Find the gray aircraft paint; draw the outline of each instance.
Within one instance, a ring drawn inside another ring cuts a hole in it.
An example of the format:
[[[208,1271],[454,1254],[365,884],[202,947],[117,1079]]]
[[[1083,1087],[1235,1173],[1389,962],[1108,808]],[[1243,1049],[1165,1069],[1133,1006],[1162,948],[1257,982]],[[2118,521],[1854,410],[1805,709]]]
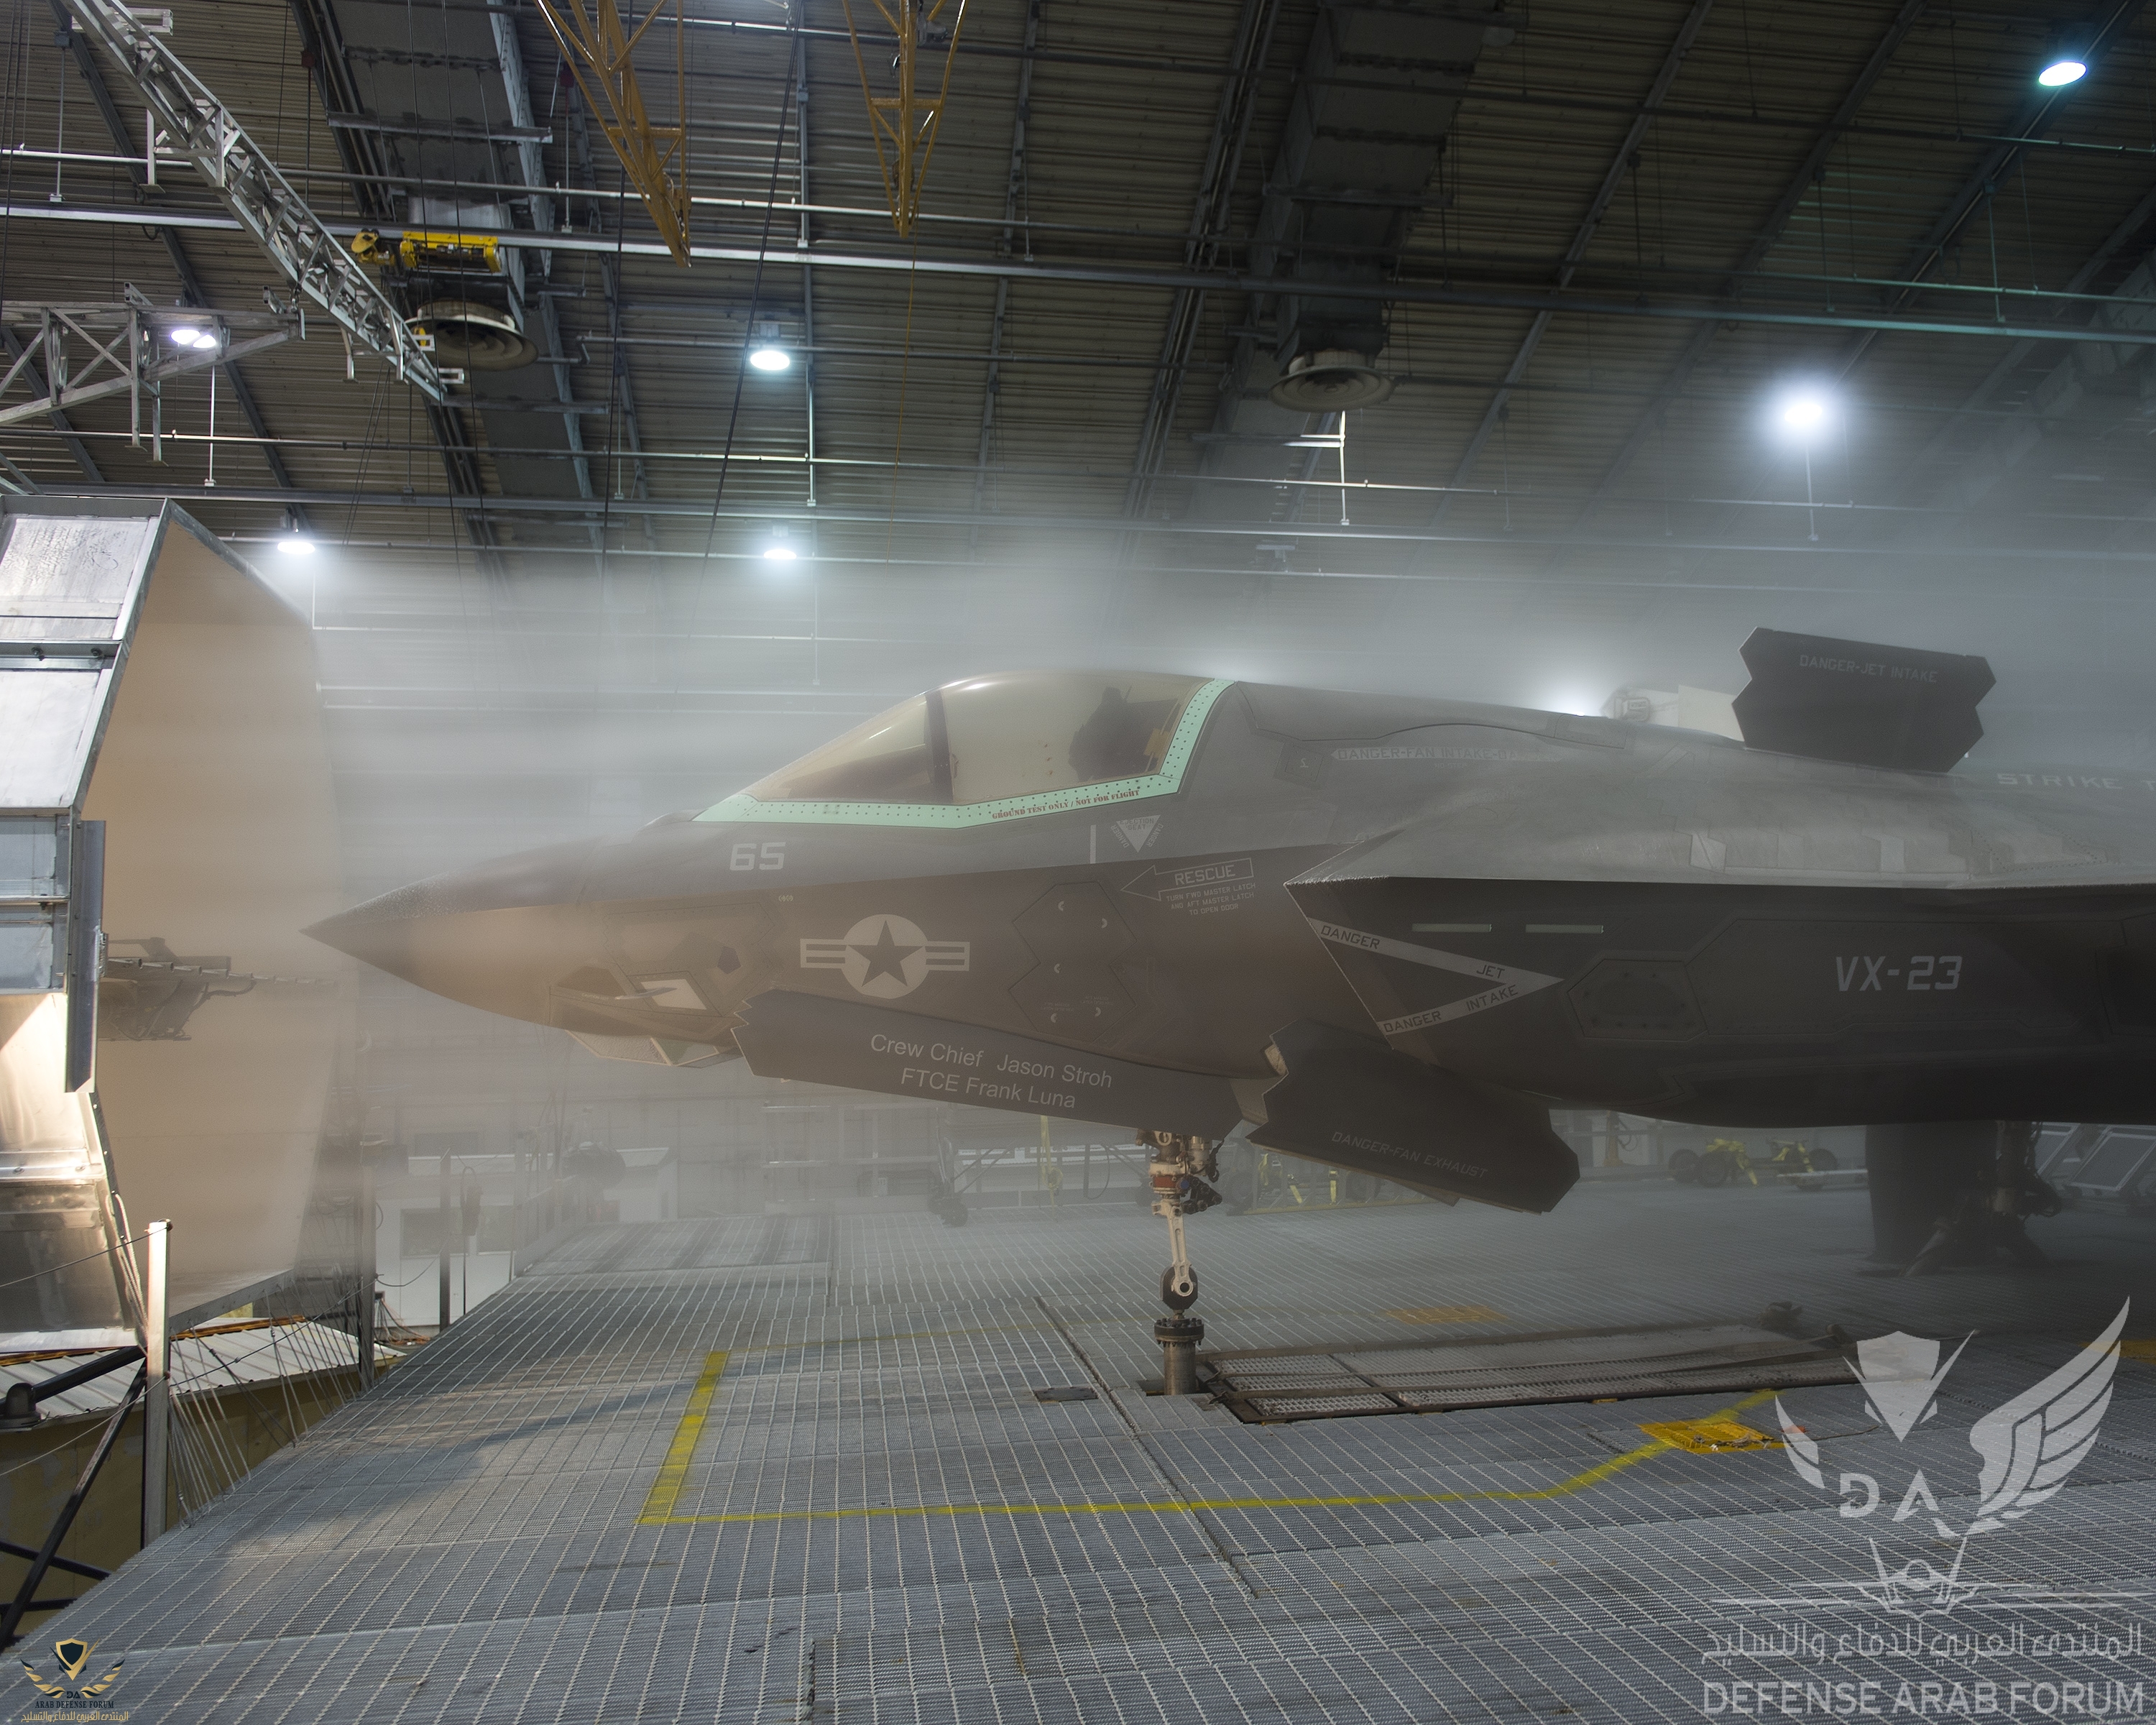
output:
[[[819,805],[806,821],[744,795],[617,840],[556,848],[401,889],[317,927],[320,938],[449,997],[583,1034],[746,1055],[757,1071],[889,1090],[834,1025],[873,1008],[1037,1064],[1080,1057],[1148,1069],[1207,1089],[1229,1083],[1255,1123],[1286,1065],[1277,1040],[1317,1049],[1330,1031],[1477,1086],[1478,1109],[1430,1097],[1414,1155],[1490,1150],[1517,1178],[1420,1178],[1399,1156],[1355,1158],[1351,1140],[1397,1141],[1410,1068],[1366,1060],[1324,1107],[1296,1086],[1300,1153],[1448,1193],[1547,1208],[1551,1146],[1489,1102],[1635,1110],[1705,1124],[1883,1122],[1974,1118],[2148,1119],[2156,1100],[2156,778],[2004,768],[1923,773],[1768,752],[1707,734],[1448,701],[1215,683],[1158,773],[996,819],[924,820],[917,809]],[[1077,1117],[1169,1128],[1178,1122],[1081,1106]]]

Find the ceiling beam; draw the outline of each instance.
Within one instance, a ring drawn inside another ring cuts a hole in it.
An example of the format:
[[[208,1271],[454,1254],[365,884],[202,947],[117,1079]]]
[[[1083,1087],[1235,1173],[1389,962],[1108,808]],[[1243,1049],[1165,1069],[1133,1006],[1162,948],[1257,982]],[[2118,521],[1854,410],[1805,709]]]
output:
[[[84,475],[94,484],[105,484],[105,476],[98,467],[85,443],[76,434],[65,413],[54,408],[47,418]],[[33,397],[51,397],[52,390],[39,363],[33,358],[28,362],[26,369]],[[0,324],[0,341],[11,364],[23,358],[24,347],[12,328]]]
[[[2156,334],[2092,331],[2078,327],[1851,313],[1768,310],[1738,302],[1607,299],[1551,290],[1459,286],[1435,281],[1391,280],[1366,283],[1346,280],[1325,283],[1327,298],[1512,309],[1568,315],[1685,321],[1734,321],[1768,326],[2075,342],[2092,341],[2156,346]],[[800,256],[742,247],[699,245],[690,248],[692,259],[766,265],[1064,282],[1096,288],[1121,287],[1170,291],[1186,286],[1260,295],[1303,292],[1309,283],[1291,276],[1053,263],[1020,259],[969,259],[836,251]],[[231,218],[204,214],[25,204],[0,206],[0,219],[71,221],[141,228],[167,224],[218,231],[238,231]],[[662,244],[558,234],[547,238],[550,249],[642,256],[669,256]],[[512,244],[532,243],[529,230],[489,230],[466,226],[465,234]],[[325,223],[331,234],[357,234],[358,224]]]
[[[1984,409],[2007,378],[2035,352],[2036,343],[2017,340],[1909,463],[1902,476],[1901,495],[1905,498],[1920,484],[1929,465],[1970,415]],[[2151,187],[2071,278],[2066,291],[2082,293],[2129,243],[2156,220],[2156,187]],[[2102,305],[2093,308],[2092,319],[2101,321],[2106,312]]]
[[[1017,227],[1018,211],[1027,186],[1026,142],[1034,61],[1031,52],[1036,44],[1043,0],[1026,0],[1022,41],[1024,49],[1016,89],[1011,143],[1007,169],[1004,226],[995,245],[998,256],[1009,255]],[[1002,352],[1010,285],[1009,277],[1000,277],[997,282],[991,321],[988,367],[983,382],[972,507],[978,515],[984,507],[988,474],[1001,378]],[[969,542],[969,549],[978,542],[978,529]],[[801,197],[805,205],[808,195],[804,185]],[[805,234],[808,218],[804,210],[803,223]]]
[[[118,154],[128,157],[127,172],[138,187],[147,186],[146,168],[141,159],[131,155],[137,140],[117,107],[85,33],[75,27],[66,0],[49,0],[50,8]],[[274,481],[283,490],[295,490],[295,481],[278,451],[268,443],[271,434],[250,387],[236,365],[219,366],[228,391],[257,439],[265,439],[261,451]],[[189,304],[204,310],[213,309],[180,234],[169,226],[157,230]],[[96,472],[85,451],[76,457],[89,472]],[[295,520],[304,526],[305,517],[295,508]]]
[[[331,0],[289,0],[300,38],[303,63],[311,63],[326,116],[362,115],[364,110]],[[389,187],[402,179],[391,172],[394,164],[380,136],[331,125],[330,131],[339,156],[355,181],[354,198],[363,216],[371,220],[388,219],[395,213]]]
[[[363,116],[365,105],[351,66],[333,0],[289,0],[304,44],[315,59],[315,72],[326,118]],[[423,398],[427,422],[435,439],[449,485],[456,491],[484,494],[477,454],[463,413],[456,404]],[[376,135],[331,125],[330,128],[349,170],[357,173],[373,167],[388,177],[395,164]],[[500,542],[482,507],[465,522],[472,544],[484,553],[493,553]],[[388,219],[394,208],[385,184],[366,187],[360,205],[372,222]],[[383,290],[399,315],[408,316],[413,308],[402,290]],[[510,244],[528,243],[530,236],[511,233],[502,237]],[[576,443],[580,434],[573,419],[567,422],[570,440]],[[346,238],[342,224],[330,230]],[[57,8],[68,0],[48,0]]]
[[[1613,157],[1596,192],[1560,259],[1554,276],[1558,290],[1568,288],[1625,177],[1636,167],[1639,151],[1712,9],[1715,0],[1696,0],[1669,49],[1639,112]],[[1521,381],[1556,314],[1548,311],[1536,313],[1456,465],[1450,483],[1455,487],[1466,485],[1487,443],[1507,414],[1512,386]],[[1441,525],[1455,500],[1448,495],[1432,513],[1430,526]]]
[[[1732,300],[1743,292],[1743,278],[1759,268],[1779,244],[1799,205],[1818,183],[1833,150],[1851,125],[1883,73],[1928,6],[1929,0],[1905,0],[1787,184],[1726,282],[1724,290]],[[1584,525],[1628,470],[1671,403],[1681,394],[1721,328],[1719,321],[1697,326],[1660,388],[1626,435],[1576,519],[1575,526]]]
[[[572,410],[578,404],[562,343],[558,310],[552,294],[531,294],[526,264],[509,262],[516,301],[527,324],[535,316],[539,327],[542,362],[551,374],[558,403]],[[537,131],[513,14],[496,10],[488,15],[511,120],[523,132]],[[520,140],[511,155],[515,170],[526,188],[534,233],[547,234],[556,225],[553,199],[548,195],[543,162],[536,142]],[[592,472],[578,415],[572,411],[565,416],[562,434],[573,459],[580,495],[594,495]],[[536,274],[543,290],[551,277],[552,254],[542,246],[506,249],[509,259],[521,260],[528,249],[536,261]]]
[[[803,448],[807,460],[807,502],[813,506],[816,502],[816,339],[814,271],[805,263],[801,269],[803,333],[801,371],[804,418]],[[801,203],[796,240],[797,251],[806,255],[813,245],[809,208],[809,91],[806,44],[797,37],[794,44],[792,69],[794,88],[797,193]],[[618,314],[611,326],[618,342],[622,332]],[[755,331],[745,326],[744,341],[754,341]],[[648,517],[644,526],[648,543],[653,541]],[[648,490],[642,489],[639,467],[639,495],[648,495]]]
[[[1236,538],[1265,536],[1276,530],[1267,523],[1147,519],[1132,522],[1122,516],[1025,514],[980,516],[968,509],[891,511],[887,509],[750,504],[719,507],[691,499],[615,500],[608,506],[617,515],[647,514],[702,524],[715,520],[753,524],[839,522],[881,529],[892,526],[980,526],[1030,532],[1168,535]],[[1440,532],[1427,528],[1318,524],[1296,527],[1298,538],[1379,543],[1573,544],[1604,550],[1632,548],[1660,555],[1675,550],[1738,551],[1792,557],[1877,557],[1879,547],[1802,542],[1704,542],[1654,536],[1632,540],[1591,539],[1568,533]],[[501,518],[598,515],[597,503],[562,495],[514,497],[477,493],[361,492],[327,490],[301,493],[302,500],[350,510],[379,510],[405,516],[432,511],[480,511]],[[2025,572],[2032,561],[2156,564],[2156,548],[2107,550],[2052,546],[2035,557],[2024,547],[2006,545],[1939,546],[1896,550],[1895,556],[2005,561]],[[192,490],[115,484],[85,490],[86,495],[167,497],[183,504],[196,495]],[[205,501],[277,501],[273,490],[223,485],[200,494]],[[1701,591],[1731,584],[1748,589],[1757,583],[1707,581],[1688,583]],[[1337,572],[1344,578],[1383,578],[1387,571],[1372,571]]]
[[[1183,264],[1186,270],[1206,270],[1213,264],[1226,233],[1261,81],[1280,9],[1279,0],[1244,0],[1228,76],[1224,80],[1183,246]],[[1169,310],[1124,501],[1127,516],[1143,512],[1169,444],[1190,358],[1201,331],[1207,292],[1200,287],[1178,289]]]
[[[2009,141],[1993,143],[1915,247],[1900,276],[1906,282],[1917,285],[1939,263],[1977,214],[1989,206],[2004,176],[2025,155],[2029,142],[2041,137],[2062,111],[2070,97],[2082,90],[2087,80],[2039,92],[2026,100],[2006,130]],[[2100,72],[2103,58],[2128,30],[2143,9],[2147,0],[2114,0],[2092,40],[2086,56],[2092,78]],[[1860,333],[1845,348],[1837,369],[1845,377],[1883,332],[1875,329]],[[1887,309],[1907,304],[1921,289],[1912,285],[1887,297]]]

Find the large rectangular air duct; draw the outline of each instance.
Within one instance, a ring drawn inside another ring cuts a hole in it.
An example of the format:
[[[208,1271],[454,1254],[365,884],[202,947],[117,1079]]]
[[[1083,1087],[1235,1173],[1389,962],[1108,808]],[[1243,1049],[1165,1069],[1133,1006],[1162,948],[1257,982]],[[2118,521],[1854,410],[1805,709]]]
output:
[[[99,1346],[131,1337],[139,1317],[116,1245],[130,1224],[171,1219],[173,1311],[218,1310],[292,1275],[346,1014],[321,953],[297,931],[341,902],[334,816],[307,623],[186,516],[162,502],[40,497],[0,501],[0,1350]]]

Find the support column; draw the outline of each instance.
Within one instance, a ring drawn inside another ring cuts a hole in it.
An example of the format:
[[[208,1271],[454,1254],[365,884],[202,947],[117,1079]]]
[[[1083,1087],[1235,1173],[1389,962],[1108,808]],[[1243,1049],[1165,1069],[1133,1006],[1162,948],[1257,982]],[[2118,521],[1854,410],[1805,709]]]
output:
[[[1996,1127],[1991,1121],[1969,1121],[1867,1127],[1866,1134],[1867,1177],[1874,1231],[1873,1261],[1899,1266],[1913,1262],[1966,1193],[1984,1183],[1994,1151]]]
[[[169,1426],[167,1306],[169,1221],[151,1221],[146,1229],[143,1344],[144,1361],[143,1465],[141,1543],[146,1547],[166,1531]]]
[[[439,1155],[439,1211],[438,1337],[451,1325],[451,1240],[452,1205],[450,1157],[445,1148]]]
[[[372,1387],[375,1380],[377,1226],[376,1219],[375,1172],[372,1160],[365,1158],[363,1148],[357,1204],[357,1235],[356,1256],[357,1316],[355,1329],[359,1384],[362,1393]]]

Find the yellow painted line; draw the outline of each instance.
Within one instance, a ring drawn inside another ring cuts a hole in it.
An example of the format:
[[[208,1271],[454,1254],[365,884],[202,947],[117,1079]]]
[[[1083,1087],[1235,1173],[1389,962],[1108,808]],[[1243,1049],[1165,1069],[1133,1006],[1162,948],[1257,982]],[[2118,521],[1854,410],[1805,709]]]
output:
[[[1490,1502],[1530,1502],[1565,1498],[1604,1482],[1632,1466],[1681,1446],[1658,1437],[1553,1485],[1530,1490],[1203,1499],[1169,1498],[1122,1502],[876,1506],[678,1515],[671,1512],[704,1422],[705,1409],[726,1356],[714,1353],[685,1414],[660,1477],[638,1519],[638,1525],[707,1525],[779,1522],[975,1516],[1086,1515],[1171,1515],[1209,1511],[1365,1507]],[[1710,1420],[1727,1420],[1776,1395],[1778,1389],[1760,1389],[1707,1417]]]
[[[2118,1351],[2123,1358],[2148,1363],[2156,1363],[2156,1338],[2127,1338],[2118,1343]]]
[[[775,1342],[738,1347],[732,1350],[744,1354],[797,1352],[856,1347],[910,1340],[930,1340],[977,1335],[1036,1332],[1050,1329],[1047,1324],[1024,1324],[985,1326],[788,1342]]]
[[[709,1353],[670,1445],[669,1450],[638,1517],[639,1524],[662,1523],[671,1519],[707,1420],[710,1405],[730,1357],[726,1352]]]
[[[1743,1423],[1728,1418],[1714,1417],[1700,1420],[1642,1425],[1640,1430],[1692,1453],[1717,1453],[1784,1447],[1781,1442]]]
[[[1407,1325],[1438,1325],[1504,1321],[1504,1314],[1486,1305],[1457,1305],[1389,1309],[1383,1315]]]

